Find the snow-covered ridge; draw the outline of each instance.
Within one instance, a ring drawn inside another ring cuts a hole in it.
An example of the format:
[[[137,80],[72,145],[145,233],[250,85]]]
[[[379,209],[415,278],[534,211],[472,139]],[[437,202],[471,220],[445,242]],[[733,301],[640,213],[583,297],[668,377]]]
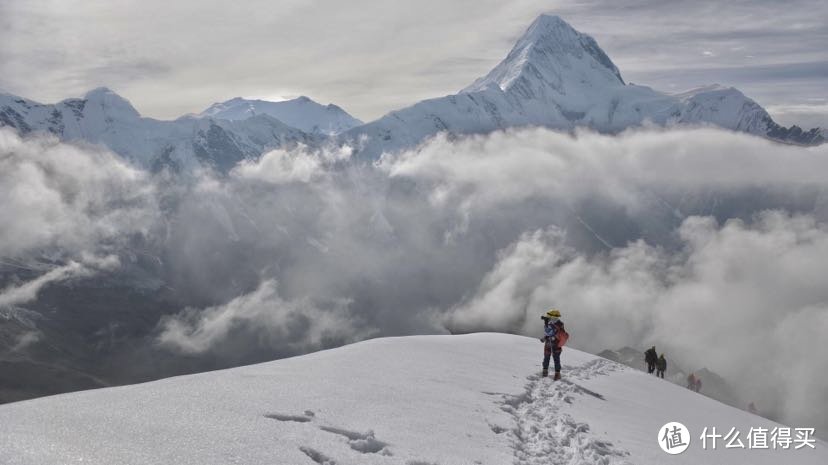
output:
[[[333,135],[363,124],[360,120],[356,119],[339,107],[333,104],[322,105],[305,96],[301,96],[295,99],[277,102],[245,99],[239,97],[223,102],[214,103],[197,116],[233,120],[243,120],[252,116],[264,114],[274,117],[288,125],[309,133],[319,133],[329,135]]]
[[[585,127],[602,132],[613,133],[644,124],[669,125],[711,125],[791,143],[816,144],[824,142],[821,129],[804,131],[797,127],[786,128],[779,126],[761,106],[734,88],[710,86],[676,95],[665,94],[644,86],[625,84],[618,69],[593,38],[577,31],[558,16],[542,15],[531,25],[502,62],[489,73],[455,95],[423,101],[410,107],[395,111],[375,121],[345,133],[346,139],[357,140],[366,135],[370,138],[361,155],[366,158],[377,158],[381,153],[402,149],[442,131],[471,134],[522,126],[539,126],[562,130]]]
[[[752,426],[772,429],[780,425],[607,360],[566,348],[562,356],[564,379],[558,383],[538,376],[542,346],[536,339],[500,334],[478,334],[462,336],[423,336],[372,340],[323,352],[246,367],[167,379],[150,383],[74,393],[0,406],[0,462],[19,465],[84,464],[331,464],[563,464],[686,464],[723,463],[760,465],[784,463],[819,464],[828,462],[828,450],[822,441],[798,450],[726,450],[720,438],[717,450],[703,449],[698,438],[704,426],[726,432],[735,427],[745,435]],[[662,424],[676,420],[687,426],[693,435],[689,449],[680,455],[669,456],[659,448],[657,438]]]
[[[178,171],[187,171],[202,166],[208,166],[225,172],[243,159],[256,158],[269,149],[299,144],[314,145],[321,143],[325,136],[318,134],[310,134],[290,126],[268,115],[259,115],[240,121],[211,118],[182,117],[173,121],[163,121],[142,117],[128,101],[107,88],[98,88],[87,93],[84,97],[67,99],[55,104],[44,104],[6,94],[0,94],[0,125],[13,127],[22,133],[39,132],[50,133],[65,141],[81,141],[103,145],[141,167],[152,170],[168,167]]]
[[[790,143],[809,145],[824,143],[826,135],[823,129],[804,130],[796,126],[788,128],[776,124],[766,110],[736,89],[717,86],[704,87],[679,94],[662,93],[648,87],[624,83],[620,71],[592,37],[577,31],[556,15],[542,15],[534,21],[505,58],[486,75],[456,94],[425,100],[364,124],[334,105],[323,106],[305,97],[278,103],[238,98],[212,105],[200,115],[183,117],[171,122],[142,118],[129,102],[106,88],[95,89],[81,99],[69,99],[50,106],[0,93],[0,125],[17,128],[20,132],[48,131],[68,141],[77,140],[100,143],[146,168],[169,166],[183,170],[205,164],[225,171],[243,159],[256,158],[269,149],[300,143],[313,146],[335,143],[356,146],[359,159],[376,159],[383,153],[412,148],[438,133],[479,134],[507,128],[537,126],[567,131],[581,126],[610,134],[641,125],[710,125]]]
[[[578,32],[558,16],[548,15],[540,15],[529,27],[504,60],[485,76],[477,80],[462,91],[469,92],[483,90],[494,85],[505,91],[524,86],[524,92],[535,86],[542,86],[558,90],[560,96],[590,87],[625,85],[619,70],[592,37]],[[578,89],[564,86],[578,86]],[[542,83],[534,81],[546,81]]]

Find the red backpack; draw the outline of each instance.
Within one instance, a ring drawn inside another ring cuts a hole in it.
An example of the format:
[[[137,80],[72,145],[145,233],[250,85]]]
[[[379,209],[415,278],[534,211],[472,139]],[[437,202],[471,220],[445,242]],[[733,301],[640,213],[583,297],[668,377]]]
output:
[[[564,329],[564,325],[561,321],[556,322],[557,328],[556,334],[557,342],[558,347],[563,347],[569,339],[569,333]]]

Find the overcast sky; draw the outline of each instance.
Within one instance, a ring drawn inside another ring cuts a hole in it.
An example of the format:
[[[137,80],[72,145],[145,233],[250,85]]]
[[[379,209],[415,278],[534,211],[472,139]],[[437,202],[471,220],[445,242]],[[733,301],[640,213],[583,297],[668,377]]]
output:
[[[0,89],[43,102],[53,102],[104,84],[132,101],[143,115],[170,119],[236,96],[278,99],[306,95],[322,103],[335,103],[365,121],[422,99],[456,92],[497,64],[537,14],[556,13],[579,30],[593,35],[619,67],[625,80],[667,91],[678,91],[709,83],[735,86],[767,108],[782,124],[828,125],[828,3],[823,0],[764,1],[580,0],[422,0],[410,1],[374,0],[329,1],[321,0],[238,1],[150,0],[0,0]]]

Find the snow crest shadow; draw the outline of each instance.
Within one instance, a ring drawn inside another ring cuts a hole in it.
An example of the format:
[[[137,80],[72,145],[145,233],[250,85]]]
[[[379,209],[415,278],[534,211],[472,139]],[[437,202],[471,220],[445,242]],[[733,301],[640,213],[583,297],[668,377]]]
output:
[[[349,444],[352,449],[362,453],[380,453],[383,455],[393,455],[387,448],[388,444],[376,439],[372,430],[365,433],[355,432],[340,428],[324,426],[320,426],[321,430],[342,436],[347,438]]]
[[[352,450],[365,454],[379,454],[385,456],[394,456],[388,447],[387,443],[376,439],[374,432],[370,431],[363,433],[332,426],[316,425],[320,430],[344,437]],[[282,422],[303,423],[315,422],[316,416],[314,412],[310,410],[305,410],[302,415],[278,413],[270,413],[264,414],[264,417]],[[302,452],[319,464],[334,464],[334,461],[315,450],[307,447],[301,447]]]
[[[299,448],[303,453],[316,463],[320,465],[336,465],[336,462],[328,457],[322,453],[312,448],[302,446],[304,447]]]
[[[303,423],[312,421],[312,415],[296,415],[273,413],[263,415],[267,418],[272,419],[279,421],[286,422],[296,422]]]

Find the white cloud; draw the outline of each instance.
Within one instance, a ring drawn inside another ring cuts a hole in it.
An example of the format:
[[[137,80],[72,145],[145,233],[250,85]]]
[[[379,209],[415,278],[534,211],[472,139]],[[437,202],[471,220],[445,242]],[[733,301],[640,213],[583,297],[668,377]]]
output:
[[[552,269],[574,258],[574,251],[562,245],[562,232],[555,229],[524,234],[518,241],[498,253],[498,261],[494,268],[485,276],[477,293],[469,300],[453,310],[448,316],[446,323],[453,329],[467,330],[480,330],[486,328],[498,331],[509,331],[525,333],[531,333],[527,320],[536,323],[536,318],[531,318],[538,309],[532,305],[537,297],[536,291],[543,286],[548,277],[547,270]],[[550,248],[549,244],[557,244]],[[547,306],[553,306],[550,302]]]
[[[828,103],[822,102],[811,102],[807,103],[782,105],[772,105],[766,108],[768,111],[777,122],[783,125],[798,125],[806,130],[815,127],[825,128],[828,129]]]
[[[16,343],[12,346],[11,351],[21,351],[25,349],[31,345],[36,343],[41,339],[43,335],[38,331],[30,331],[20,334],[17,338]]]
[[[347,302],[339,302],[331,309],[323,310],[316,307],[308,300],[286,301],[278,295],[277,284],[274,280],[265,280],[253,291],[235,298],[223,305],[201,309],[190,308],[162,321],[158,342],[163,345],[188,354],[198,354],[210,351],[226,351],[226,346],[237,347],[241,341],[248,345],[248,349],[262,347],[292,353],[304,353],[369,337],[373,331],[364,328],[360,329],[355,326],[347,307]]]
[[[410,152],[384,159],[377,167],[336,163],[345,153],[274,152],[239,167],[228,177],[197,176],[190,181],[147,178],[105,152],[42,140],[24,140],[0,131],[0,189],[8,200],[0,205],[3,215],[18,221],[0,226],[2,254],[25,264],[48,248],[73,267],[5,290],[4,299],[34,307],[37,290],[83,269],[97,272],[120,263],[119,278],[151,273],[188,308],[162,321],[151,337],[185,358],[245,363],[327,347],[370,336],[445,332],[442,322],[457,330],[487,329],[536,334],[542,309],[560,306],[572,331],[572,345],[593,351],[656,342],[695,364],[709,366],[739,386],[746,398],[777,409],[778,417],[796,423],[818,423],[825,409],[807,409],[806,404],[824,397],[825,351],[818,346],[824,327],[828,297],[820,280],[827,273],[828,146],[801,148],[713,129],[628,131],[615,137],[585,132],[570,135],[532,128],[454,140],[439,137]],[[130,260],[129,236],[145,236],[141,253],[159,258],[147,269]],[[768,371],[779,372],[784,379],[768,378]],[[122,260],[97,260],[117,253]],[[757,347],[769,351],[760,362]],[[760,213],[771,208],[786,213]]]
[[[91,252],[111,241],[124,239],[124,235],[145,233],[157,217],[154,189],[146,174],[129,166],[110,152],[92,148],[82,148],[60,143],[55,138],[41,137],[23,139],[7,128],[1,128],[0,133],[0,197],[4,199],[0,206],[0,256],[17,256],[49,248],[73,251],[78,255],[83,251]]]
[[[14,286],[10,286],[0,292],[0,306],[9,306],[28,302],[36,299],[38,293],[42,287],[50,283],[64,280],[76,277],[83,277],[91,274],[88,270],[78,263],[74,262],[70,262],[69,264],[55,268],[32,280],[22,284]]]
[[[583,131],[574,137],[542,129],[499,132],[486,136],[473,136],[450,142],[444,137],[438,137],[417,150],[381,160],[380,166],[392,177],[406,177],[428,184],[434,191],[433,199],[436,204],[459,205],[461,197],[484,207],[535,197],[572,200],[598,194],[611,199],[618,204],[634,207],[640,204],[645,191],[664,189],[741,189],[753,187],[791,186],[824,183],[828,162],[828,145],[806,148],[782,145],[760,138],[713,129],[656,130],[630,130],[616,136],[604,135]]]
[[[79,278],[89,277],[99,272],[112,271],[120,266],[120,262],[117,256],[111,255],[103,257],[96,257],[83,253],[81,262],[70,261],[65,265],[57,266],[29,281],[23,283],[11,285],[0,291],[0,307],[19,305],[35,300],[43,287],[49,284]]]
[[[827,394],[820,374],[828,370],[828,358],[820,335],[828,331],[828,291],[822,279],[828,272],[828,227],[809,216],[792,216],[779,212],[766,212],[750,225],[734,220],[720,226],[708,217],[689,217],[678,230],[684,247],[677,255],[639,242],[592,257],[577,254],[561,245],[558,235],[541,232],[527,234],[500,253],[499,260],[483,280],[478,290],[446,316],[448,324],[456,329],[475,330],[507,329],[535,336],[541,333],[540,315],[549,307],[561,308],[573,346],[593,352],[625,346],[643,347],[655,344],[670,357],[699,368],[707,367],[724,376],[745,403],[751,400],[780,415],[785,423],[826,426],[823,412],[814,405],[823,405]]]
[[[231,176],[249,180],[257,180],[275,184],[295,182],[302,182],[306,183],[326,174],[325,166],[331,163],[348,159],[352,152],[350,147],[328,148],[323,150],[313,151],[306,147],[302,146],[292,150],[278,149],[266,153],[256,160],[245,160],[239,163],[231,172]]]

